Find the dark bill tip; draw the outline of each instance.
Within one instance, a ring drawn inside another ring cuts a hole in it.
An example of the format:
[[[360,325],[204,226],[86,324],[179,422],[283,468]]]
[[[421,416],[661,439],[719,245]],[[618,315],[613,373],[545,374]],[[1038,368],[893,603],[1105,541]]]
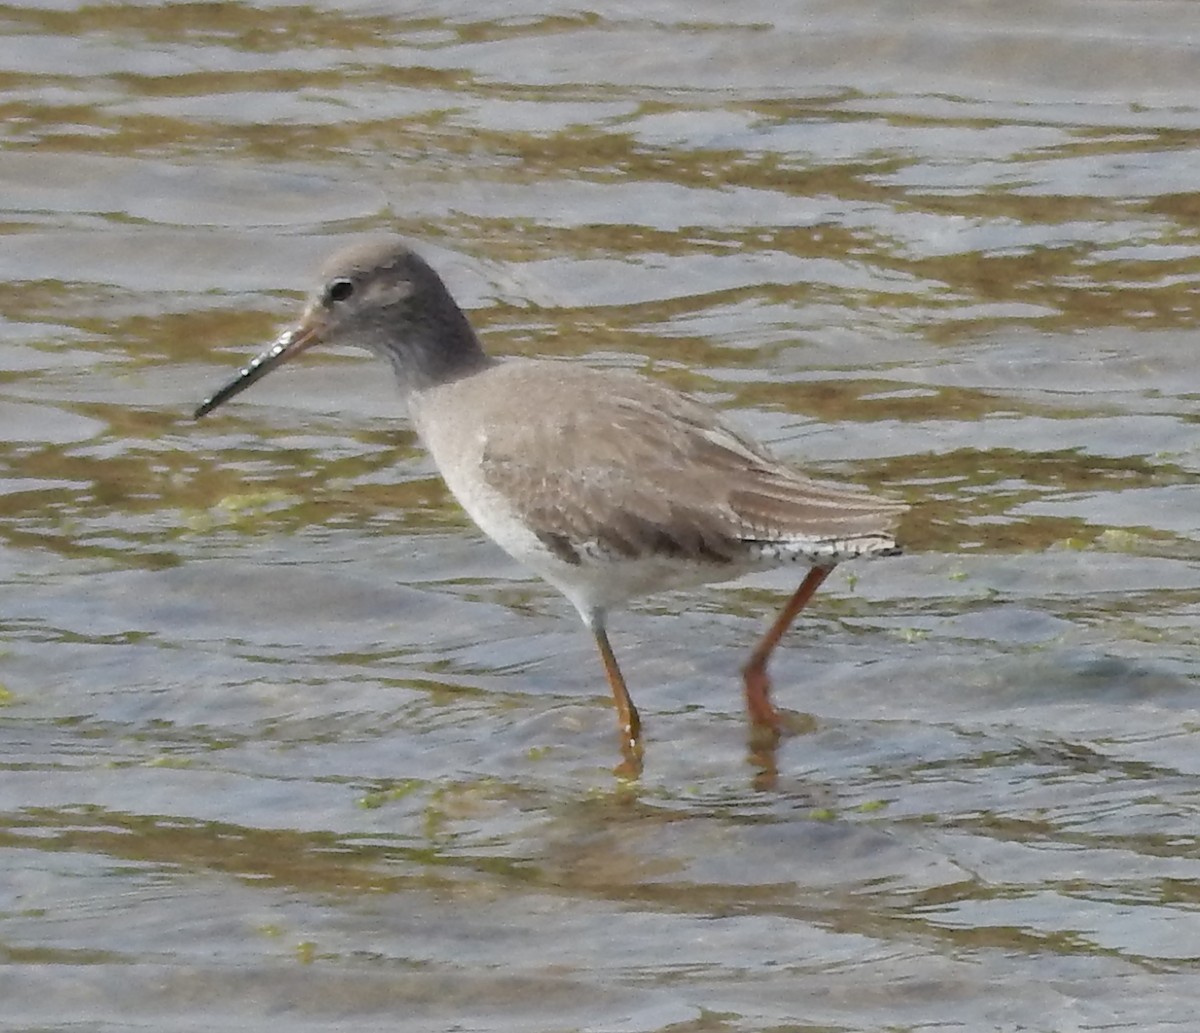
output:
[[[231,379],[195,409],[193,418],[200,419],[231,398],[248,388],[277,366],[316,341],[316,333],[310,329],[294,328],[286,331],[266,350],[254,358]]]

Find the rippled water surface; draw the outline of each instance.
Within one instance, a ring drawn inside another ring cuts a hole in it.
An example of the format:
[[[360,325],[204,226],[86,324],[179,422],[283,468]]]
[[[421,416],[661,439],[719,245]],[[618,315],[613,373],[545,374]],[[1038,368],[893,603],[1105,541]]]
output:
[[[15,1030],[350,1029],[507,1031],[1192,1030],[1200,984],[1199,500],[1200,6],[1185,2],[833,3],[456,4],[423,5],[9,4],[0,14],[0,704],[0,1027]],[[617,779],[614,722],[594,646],[563,599],[510,562],[462,517],[406,425],[385,367],[355,353],[310,354],[198,424],[191,408],[291,317],[319,262],[343,243],[385,228],[419,240],[495,352],[639,368],[707,399],[809,470],[910,500],[905,557],[838,568],[775,660],[778,702],[812,719],[770,759],[748,748],[737,669],[796,579],[789,571],[645,601],[613,619],[613,639],[647,726],[647,765],[639,782]]]

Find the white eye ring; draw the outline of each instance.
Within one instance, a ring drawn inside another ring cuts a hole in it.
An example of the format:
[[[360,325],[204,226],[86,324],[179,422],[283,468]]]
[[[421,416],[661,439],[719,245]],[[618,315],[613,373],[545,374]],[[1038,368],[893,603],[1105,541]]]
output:
[[[327,304],[334,304],[344,301],[353,295],[355,288],[354,282],[346,278],[340,278],[332,281],[327,285],[325,292],[325,299]]]

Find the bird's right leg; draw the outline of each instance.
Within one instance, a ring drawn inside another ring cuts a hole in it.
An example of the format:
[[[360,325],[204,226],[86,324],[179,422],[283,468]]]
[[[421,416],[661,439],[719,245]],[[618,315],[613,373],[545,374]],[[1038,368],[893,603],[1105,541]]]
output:
[[[603,621],[593,618],[589,623],[597,644],[616,707],[621,738],[621,746],[625,761],[620,773],[636,775],[640,773],[643,748],[642,744],[640,716],[631,698],[607,636]]]

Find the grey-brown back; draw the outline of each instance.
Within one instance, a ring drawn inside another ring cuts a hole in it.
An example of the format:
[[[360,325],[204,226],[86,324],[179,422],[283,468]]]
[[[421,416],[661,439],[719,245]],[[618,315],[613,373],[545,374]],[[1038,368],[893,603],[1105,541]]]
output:
[[[590,550],[621,558],[668,557],[716,564],[745,562],[749,557],[795,554],[835,561],[855,555],[896,551],[894,529],[906,506],[848,487],[808,478],[729,425],[715,409],[666,386],[634,374],[561,362],[512,360],[439,390],[435,405],[462,408],[472,414],[467,424],[483,437],[478,472],[488,486],[506,499],[516,514],[559,558],[573,563]]]

